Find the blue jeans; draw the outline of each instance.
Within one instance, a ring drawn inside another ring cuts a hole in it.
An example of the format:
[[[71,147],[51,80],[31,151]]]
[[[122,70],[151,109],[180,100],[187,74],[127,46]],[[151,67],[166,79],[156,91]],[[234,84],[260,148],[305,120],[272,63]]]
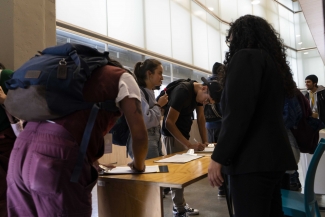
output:
[[[147,129],[148,137],[148,151],[146,159],[149,159],[161,156],[163,156],[162,149],[162,144],[160,139],[161,135],[161,132],[160,134],[161,127],[159,126],[155,126],[157,127],[154,127]],[[132,144],[132,140],[131,136],[130,136],[127,143],[127,148],[129,156],[133,159]]]
[[[214,122],[206,122],[206,126],[208,135],[208,142],[211,143],[216,143],[218,139],[219,134],[221,129],[221,126],[222,122],[220,121],[216,121]]]

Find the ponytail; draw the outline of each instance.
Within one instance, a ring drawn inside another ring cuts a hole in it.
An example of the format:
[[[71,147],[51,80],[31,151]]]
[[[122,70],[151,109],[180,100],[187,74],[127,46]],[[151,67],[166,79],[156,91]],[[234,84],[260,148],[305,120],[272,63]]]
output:
[[[146,83],[145,81],[147,78],[147,72],[148,70],[153,73],[154,73],[154,70],[161,64],[158,60],[154,59],[147,59],[143,62],[137,62],[134,67],[134,73],[137,79],[138,85],[141,87],[146,87]]]

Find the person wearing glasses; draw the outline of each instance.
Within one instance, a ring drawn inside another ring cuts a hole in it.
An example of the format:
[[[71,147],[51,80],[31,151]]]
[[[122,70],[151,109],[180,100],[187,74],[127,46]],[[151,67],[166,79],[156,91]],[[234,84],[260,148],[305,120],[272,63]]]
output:
[[[183,151],[188,149],[192,149],[202,151],[206,146],[208,144],[207,133],[205,126],[205,121],[203,105],[214,103],[219,101],[221,94],[220,84],[215,81],[208,81],[204,78],[202,78],[204,85],[192,80],[189,82],[182,82],[174,88],[168,99],[169,99],[168,106],[169,108],[165,109],[162,129],[163,139],[166,148],[167,154]],[[181,217],[189,215],[195,215],[200,214],[198,210],[189,207],[186,203],[183,194],[184,189],[172,189],[173,211],[174,216]],[[194,110],[196,110],[197,116],[197,121],[202,143],[199,142],[192,144],[189,140],[193,117]]]
[[[226,40],[230,42],[229,50],[226,54],[224,63],[226,67],[224,87],[221,102],[223,116],[221,129],[218,140],[218,144],[214,150],[208,170],[208,176],[211,186],[220,187],[224,181],[222,172],[230,176],[230,191],[232,198],[236,217],[278,217],[283,216],[281,197],[281,189],[282,179],[286,170],[296,170],[297,166],[289,141],[282,116],[285,98],[293,97],[296,85],[293,79],[291,70],[287,61],[283,41],[273,27],[265,19],[251,15],[244,15],[231,24]]]

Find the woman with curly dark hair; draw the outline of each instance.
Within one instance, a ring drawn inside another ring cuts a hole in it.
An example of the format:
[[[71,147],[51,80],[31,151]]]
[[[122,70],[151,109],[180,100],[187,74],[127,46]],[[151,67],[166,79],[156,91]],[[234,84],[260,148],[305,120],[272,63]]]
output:
[[[233,200],[236,217],[278,217],[283,216],[280,190],[282,178],[286,170],[293,170],[297,168],[284,125],[282,114],[285,97],[292,97],[296,86],[293,80],[290,68],[286,60],[285,49],[279,35],[265,19],[251,15],[244,15],[231,24],[226,40],[230,44],[224,63],[226,67],[223,95],[221,101],[223,116],[223,122],[217,145],[212,155],[212,159],[208,170],[210,183],[213,187],[222,185],[224,180],[221,174],[221,168],[224,174],[230,175],[230,189]]]

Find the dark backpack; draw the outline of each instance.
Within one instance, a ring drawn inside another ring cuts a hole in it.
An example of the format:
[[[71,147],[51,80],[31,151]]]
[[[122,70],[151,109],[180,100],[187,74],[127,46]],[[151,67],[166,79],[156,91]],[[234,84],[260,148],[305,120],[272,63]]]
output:
[[[8,93],[5,105],[7,110],[14,116],[27,121],[41,121],[58,118],[72,113],[79,110],[92,109],[81,141],[79,155],[71,179],[72,182],[77,182],[81,172],[89,141],[92,129],[99,109],[104,109],[108,111],[118,111],[114,100],[110,100],[103,102],[93,103],[84,101],[83,96],[83,88],[85,83],[90,76],[93,70],[108,64],[113,65],[110,60],[107,52],[101,53],[94,49],[83,45],[66,43],[68,44],[47,48],[21,66],[5,84],[8,89]]]
[[[112,135],[112,142],[114,145],[125,146],[126,146],[130,133],[129,127],[127,123],[126,119],[124,115],[122,115],[117,121],[109,133],[113,134]],[[147,92],[145,91],[143,87],[139,87],[144,94],[145,96],[146,101],[149,103],[149,96]]]
[[[158,96],[157,95],[156,101],[158,101],[160,97],[164,95],[166,92],[169,97],[172,96],[172,93],[175,87],[182,83],[189,84],[192,80],[192,82],[196,82],[194,81],[189,78],[187,79],[179,79],[174,81],[170,83],[162,90]],[[162,107],[164,109],[165,113],[168,112],[170,106],[168,102],[166,105]],[[191,95],[188,99],[190,100],[191,99]]]
[[[299,102],[302,112],[302,117],[300,121],[298,123],[296,127],[290,129],[295,138],[299,148],[302,153],[308,153],[313,154],[316,148],[317,148],[319,137],[319,130],[323,128],[324,128],[324,124],[318,119],[311,117],[312,114],[308,100],[304,97],[302,93],[299,91],[297,98]]]
[[[168,84],[164,90],[162,90],[156,99],[158,101],[160,97],[167,93],[168,97],[168,103],[164,106],[162,107],[164,111],[164,116],[162,126],[162,134],[166,136],[171,136],[170,132],[166,129],[166,119],[170,108],[170,104],[172,97],[173,99],[173,94],[174,90],[177,86],[182,85],[188,90],[189,90],[190,95],[185,99],[184,100],[183,104],[184,108],[187,107],[187,109],[191,110],[191,117],[192,121],[194,118],[194,114],[192,108],[192,107],[195,102],[196,105],[196,100],[194,103],[192,100],[192,91],[189,89],[191,88],[193,83],[197,81],[193,80],[192,80],[189,78],[187,79],[179,79],[172,82]]]
[[[172,93],[173,89],[179,85],[180,83],[185,82],[189,82],[192,80],[189,78],[187,79],[179,79],[172,82],[167,85],[164,89],[165,90],[162,90],[158,96],[157,95],[156,101],[158,101],[160,97],[164,95],[166,92],[168,96]]]

